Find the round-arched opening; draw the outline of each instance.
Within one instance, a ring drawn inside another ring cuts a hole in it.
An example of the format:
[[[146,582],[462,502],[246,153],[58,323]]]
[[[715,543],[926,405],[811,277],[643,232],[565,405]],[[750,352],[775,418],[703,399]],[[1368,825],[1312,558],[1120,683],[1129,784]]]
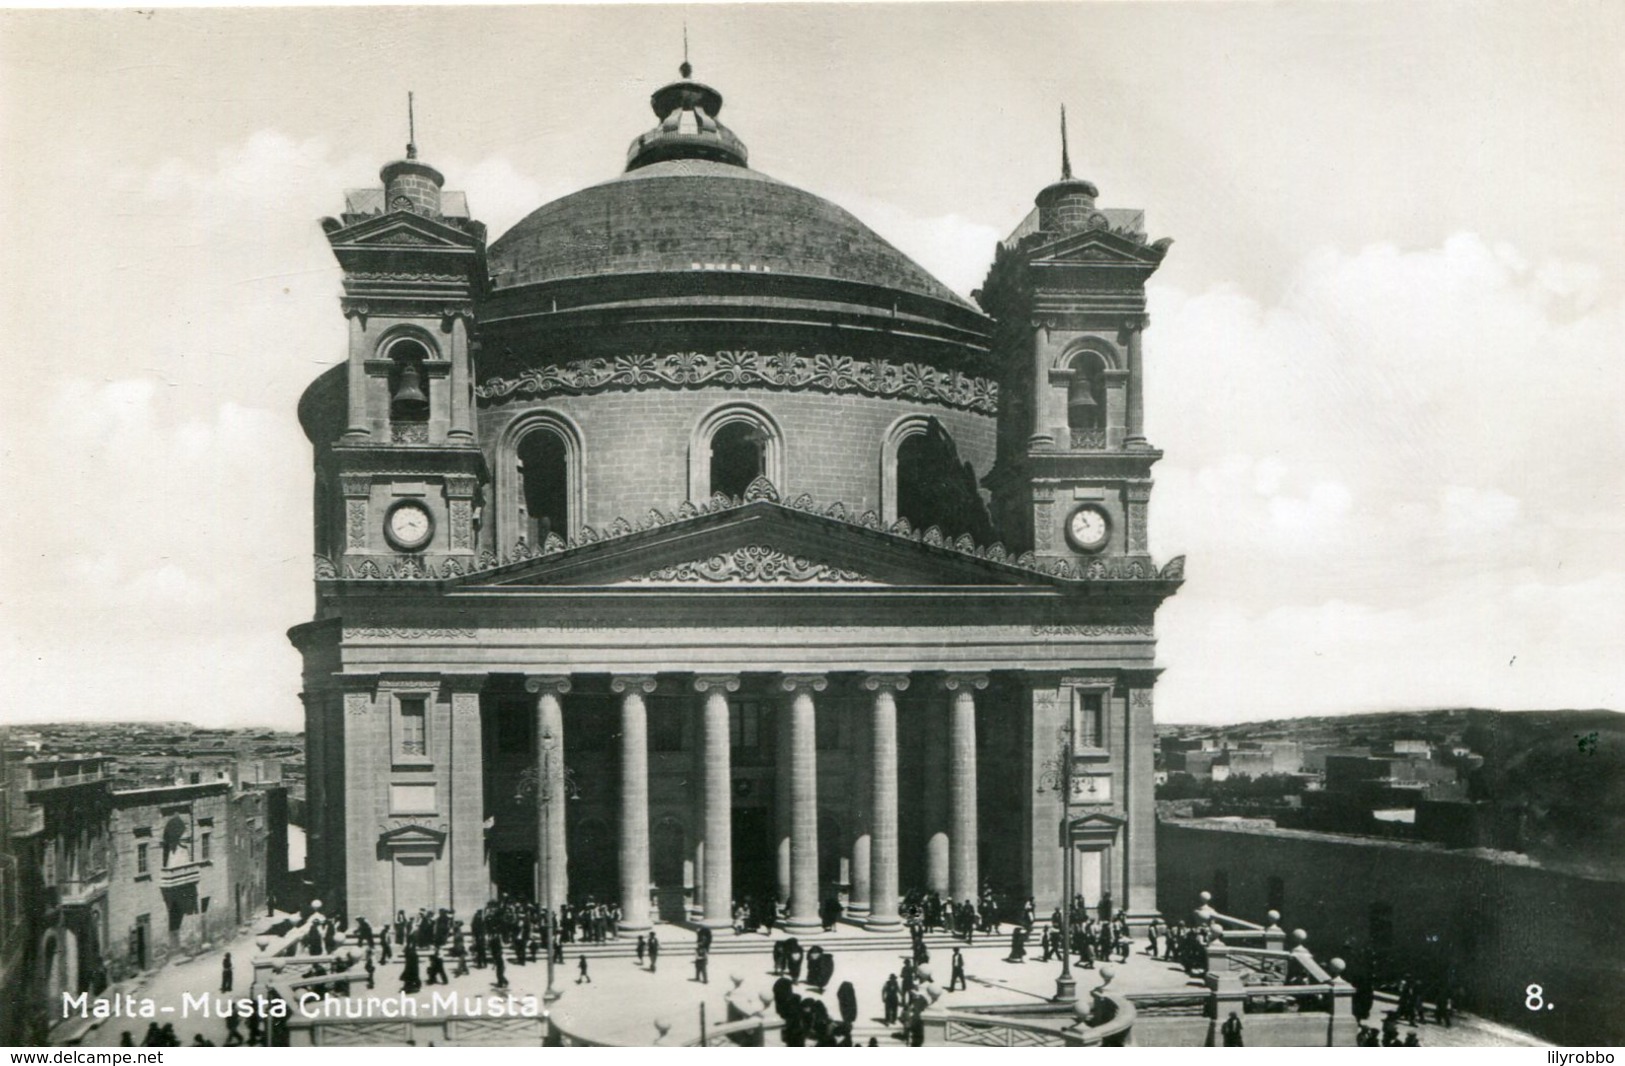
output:
[[[1071,377],[1068,383],[1068,427],[1075,431],[1091,431],[1104,430],[1106,423],[1105,365],[1098,354],[1084,351],[1073,360]]]
[[[532,546],[542,546],[550,532],[566,539],[570,528],[570,455],[568,442],[559,434],[545,427],[528,432],[520,441],[517,450],[523,508],[521,534]]]
[[[991,542],[991,522],[980,494],[974,468],[960,458],[955,442],[939,422],[932,418],[909,431],[896,445],[896,514],[918,531],[935,527],[950,540],[966,534],[981,543]]]
[[[742,497],[750,484],[757,478],[765,475],[767,436],[760,427],[749,421],[732,421],[720,427],[711,439],[710,470],[710,486],[713,493],[719,492],[732,497]]]
[[[428,421],[430,407],[423,365],[430,355],[423,343],[407,337],[389,345],[388,353],[392,363],[390,374],[391,420],[397,423],[415,423]]]

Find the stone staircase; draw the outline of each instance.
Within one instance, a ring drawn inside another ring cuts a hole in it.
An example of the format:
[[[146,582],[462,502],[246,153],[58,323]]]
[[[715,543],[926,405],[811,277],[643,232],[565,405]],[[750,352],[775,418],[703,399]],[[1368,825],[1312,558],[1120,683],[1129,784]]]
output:
[[[910,953],[912,941],[906,929],[888,933],[869,932],[857,924],[843,920],[830,933],[816,932],[795,937],[804,949],[817,945],[826,951],[839,954],[857,951],[887,953],[902,958]],[[758,933],[734,934],[730,929],[715,932],[711,948],[712,957],[756,953],[769,954],[775,942],[790,935],[778,929],[771,937]],[[635,957],[637,936],[625,934],[602,943],[567,942],[563,947],[566,959],[572,962],[582,954],[589,959]],[[685,925],[662,923],[655,926],[664,959],[685,960],[692,958],[696,936],[695,928]],[[954,946],[965,946],[964,941],[946,933],[926,934],[925,940],[934,962],[940,957],[945,961]],[[1002,938],[979,935],[974,943],[1008,943],[1008,933]]]

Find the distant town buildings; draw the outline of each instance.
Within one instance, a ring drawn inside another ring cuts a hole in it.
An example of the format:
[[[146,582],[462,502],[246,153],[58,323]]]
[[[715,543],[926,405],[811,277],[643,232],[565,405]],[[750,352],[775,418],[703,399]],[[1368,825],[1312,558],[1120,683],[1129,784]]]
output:
[[[59,727],[0,739],[0,805],[7,845],[0,857],[0,977],[7,991],[7,1010],[0,1012],[0,1044],[42,1043],[60,1014],[61,994],[102,991],[181,955],[197,954],[264,912],[269,895],[288,888],[288,803],[281,766],[266,750],[291,747],[289,734],[250,735],[176,727]],[[105,739],[118,754],[55,754],[89,739]]]

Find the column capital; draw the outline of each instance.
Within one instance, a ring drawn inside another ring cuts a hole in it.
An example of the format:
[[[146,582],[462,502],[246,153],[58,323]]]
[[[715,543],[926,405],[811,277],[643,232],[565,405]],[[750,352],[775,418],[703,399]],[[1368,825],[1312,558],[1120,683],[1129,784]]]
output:
[[[698,675],[693,680],[693,687],[697,692],[704,693],[714,690],[730,692],[737,692],[740,687],[740,678],[736,675],[722,674],[718,675]]]
[[[569,693],[572,688],[571,680],[568,676],[560,675],[527,675],[525,683],[526,690],[532,693],[544,695],[563,695]]]
[[[826,676],[819,674],[787,674],[780,677],[780,685],[785,692],[792,693],[798,693],[804,691],[822,692],[827,688],[828,682]]]
[[[910,682],[910,674],[872,674],[864,677],[862,684],[865,689],[872,692],[877,692],[883,689],[898,692],[908,689]]]
[[[960,689],[971,690],[984,690],[988,687],[989,681],[988,675],[981,673],[950,673],[940,679],[941,686],[946,690],[952,692]]]
[[[614,675],[611,680],[611,690],[617,694],[623,694],[631,690],[638,690],[645,694],[651,694],[656,690],[658,682],[655,676],[639,674]]]

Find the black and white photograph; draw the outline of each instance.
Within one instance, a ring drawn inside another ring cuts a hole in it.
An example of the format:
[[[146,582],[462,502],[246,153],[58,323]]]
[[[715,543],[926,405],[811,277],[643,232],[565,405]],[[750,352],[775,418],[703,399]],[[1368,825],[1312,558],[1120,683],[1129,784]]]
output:
[[[0,199],[5,393],[0,464],[0,1046],[86,1049],[108,1063],[162,1063],[154,1048],[1303,1047],[1526,1048],[1530,1063],[1612,1062],[1625,1014],[1625,5],[1603,1],[1077,2],[0,8]]]

